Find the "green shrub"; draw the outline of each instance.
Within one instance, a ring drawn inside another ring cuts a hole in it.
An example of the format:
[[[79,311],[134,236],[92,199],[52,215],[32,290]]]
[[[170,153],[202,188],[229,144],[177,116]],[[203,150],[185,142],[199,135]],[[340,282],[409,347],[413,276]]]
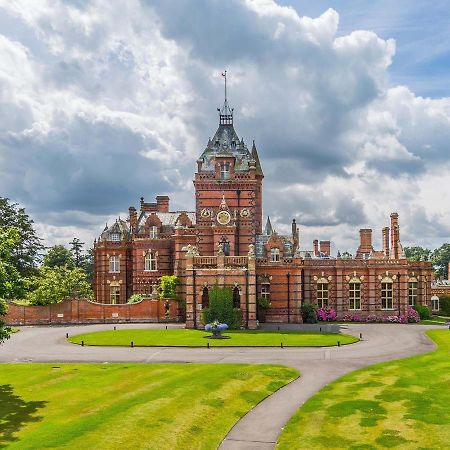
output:
[[[414,309],[419,313],[421,321],[422,320],[427,320],[431,319],[431,312],[429,308],[427,306],[423,305],[414,305]]]
[[[303,323],[317,323],[317,318],[316,309],[317,309],[315,305],[308,303],[306,303],[301,306],[301,314],[303,321]]]
[[[161,295],[161,298],[167,299],[166,298],[174,299],[176,296],[176,288],[179,283],[179,278],[175,275],[165,275],[160,278],[160,283],[159,287]]]
[[[211,323],[216,320],[222,323],[226,323],[230,329],[238,329],[241,327],[242,313],[239,309],[233,307],[233,293],[231,288],[222,288],[215,286],[209,292],[209,307],[204,309],[202,312],[202,320],[204,324]]]
[[[450,316],[450,297],[440,297],[439,302],[440,311],[443,316]]]
[[[271,305],[270,301],[266,298],[264,297],[262,297],[258,299],[258,306],[263,309],[268,309]]]
[[[12,334],[12,329],[4,323],[1,319],[1,317],[6,315],[8,311],[8,305],[6,301],[4,299],[0,298],[0,344],[4,341],[10,338],[11,332]]]
[[[145,297],[144,295],[140,294],[132,294],[134,295],[130,296],[127,302],[128,303],[138,303],[144,299]]]

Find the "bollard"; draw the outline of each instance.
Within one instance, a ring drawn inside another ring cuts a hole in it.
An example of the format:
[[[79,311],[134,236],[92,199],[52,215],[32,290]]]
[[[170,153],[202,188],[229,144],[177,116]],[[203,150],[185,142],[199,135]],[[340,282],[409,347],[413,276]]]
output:
[[[84,346],[84,340],[81,341],[81,346]]]
[[[283,348],[283,343],[281,341],[280,346],[280,348]]]
[[[69,337],[69,334],[67,332],[66,334],[66,339],[70,338]]]
[[[167,324],[165,327],[166,331],[168,328]]]
[[[116,330],[116,326],[114,326],[114,330]]]
[[[131,346],[133,349],[134,345],[134,343],[132,340],[131,342]]]
[[[280,331],[280,326],[279,327],[278,325],[277,330]]]
[[[322,332],[322,327],[320,327],[319,330],[319,332]]]
[[[362,333],[360,333],[360,340],[364,339],[363,338]]]
[[[342,346],[341,345],[339,340],[337,343],[338,347]]]
[[[208,350],[210,348],[210,344],[208,341],[207,346]]]

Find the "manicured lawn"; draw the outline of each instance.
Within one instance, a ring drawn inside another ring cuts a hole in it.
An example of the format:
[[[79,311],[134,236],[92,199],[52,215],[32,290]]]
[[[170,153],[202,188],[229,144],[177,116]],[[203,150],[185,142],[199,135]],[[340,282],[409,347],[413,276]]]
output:
[[[433,316],[432,319],[428,320],[422,320],[421,319],[420,324],[427,325],[434,325],[445,324],[446,322],[450,322],[450,317],[438,316]]]
[[[226,364],[222,365],[176,364],[34,364],[0,364],[0,448],[31,450],[47,448],[86,449],[215,449],[235,422],[261,400],[298,376],[298,371],[283,366]]]
[[[174,329],[122,329],[118,330],[104,331],[77,335],[69,338],[71,342],[80,344],[83,340],[85,345],[118,346],[130,346],[132,341],[135,346],[181,346],[206,347],[208,343],[212,346],[256,346],[260,347],[269,346],[275,346],[279,347],[282,342],[284,346],[336,346],[338,341],[343,345],[355,342],[359,339],[349,335],[332,333],[316,333],[302,332],[250,330],[240,331],[228,331],[223,334],[231,338],[222,340],[204,338],[212,333],[198,330]]]
[[[359,449],[397,448],[402,449],[450,449],[450,330],[431,330],[426,333],[440,346],[437,351],[420,356],[379,364],[351,373],[332,383],[306,402],[290,420],[280,437],[277,449]]]

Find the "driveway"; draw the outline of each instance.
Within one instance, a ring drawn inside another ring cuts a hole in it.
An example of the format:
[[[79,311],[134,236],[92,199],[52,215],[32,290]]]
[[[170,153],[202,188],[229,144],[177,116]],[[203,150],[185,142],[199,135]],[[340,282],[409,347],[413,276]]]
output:
[[[220,449],[273,449],[279,435],[286,422],[305,401],[324,386],[346,373],[378,362],[396,359],[434,350],[434,345],[423,333],[428,329],[443,328],[436,326],[379,324],[355,324],[340,326],[340,331],[358,336],[362,333],[363,340],[355,344],[339,347],[313,348],[172,348],[83,347],[66,342],[66,335],[113,329],[113,324],[58,327],[24,327],[0,348],[0,362],[130,362],[153,363],[181,362],[204,363],[260,363],[281,364],[298,369],[301,373],[301,377],[269,397],[258,405],[239,421],[235,425],[221,444]],[[119,324],[116,328],[160,328],[164,326],[160,324]],[[178,325],[168,325],[172,328]]]

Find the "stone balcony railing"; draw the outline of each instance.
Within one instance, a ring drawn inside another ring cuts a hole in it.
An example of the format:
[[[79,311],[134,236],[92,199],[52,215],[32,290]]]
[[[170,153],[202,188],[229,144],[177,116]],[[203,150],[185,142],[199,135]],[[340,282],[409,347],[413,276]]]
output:
[[[193,256],[193,268],[216,268],[220,267],[233,268],[244,268],[248,267],[248,263],[249,259],[247,256]]]

